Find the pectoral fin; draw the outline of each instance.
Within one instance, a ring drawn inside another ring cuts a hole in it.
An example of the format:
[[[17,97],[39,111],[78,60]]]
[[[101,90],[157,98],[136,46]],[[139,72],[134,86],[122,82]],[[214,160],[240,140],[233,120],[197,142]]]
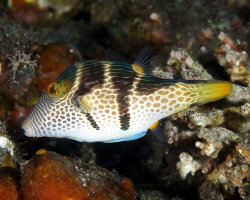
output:
[[[152,133],[156,136],[156,138],[159,140],[163,142],[166,142],[166,138],[165,134],[164,129],[165,124],[163,120],[158,120],[160,121],[157,121],[150,126],[149,130],[153,132]]]
[[[87,94],[83,96],[79,96],[78,98],[78,102],[77,102],[79,107],[85,112],[89,112],[94,106],[94,104],[91,99],[89,94]]]

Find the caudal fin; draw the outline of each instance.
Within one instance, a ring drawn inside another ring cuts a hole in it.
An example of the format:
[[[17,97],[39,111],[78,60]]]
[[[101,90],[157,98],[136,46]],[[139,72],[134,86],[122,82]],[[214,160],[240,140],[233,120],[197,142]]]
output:
[[[194,84],[195,88],[192,92],[196,93],[198,98],[196,103],[201,104],[202,104],[218,100],[223,98],[228,95],[232,92],[232,85],[230,82],[218,81],[213,81],[209,82],[204,82],[196,83]]]

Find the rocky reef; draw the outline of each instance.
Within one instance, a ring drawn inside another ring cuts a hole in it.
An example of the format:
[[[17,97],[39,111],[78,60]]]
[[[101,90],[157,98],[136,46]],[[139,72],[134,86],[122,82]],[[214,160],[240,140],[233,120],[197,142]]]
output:
[[[134,192],[132,182],[126,178],[121,177],[116,173],[112,173],[100,167],[98,167],[93,164],[82,163],[79,159],[71,160],[53,152],[48,152],[43,149],[39,149],[31,161],[24,166],[22,177],[22,185],[23,199],[75,199],[134,199]]]
[[[25,200],[38,199],[42,200],[47,199],[162,199],[250,199],[250,49],[250,4],[249,0],[204,1],[139,1],[62,0],[58,1],[46,0],[8,0],[0,2],[0,174],[0,199],[21,199]],[[52,81],[68,66],[79,61],[92,59],[121,60],[132,63],[138,54],[146,45],[156,50],[159,56],[154,59],[152,73],[158,77],[168,79],[205,80],[215,79],[233,82],[233,92],[224,99],[209,104],[196,106],[168,117],[164,122],[164,131],[166,142],[158,141],[152,134],[148,134],[143,138],[135,141],[109,144],[97,143],[82,143],[66,139],[44,138],[37,139],[25,137],[21,128],[21,124],[48,85]]]

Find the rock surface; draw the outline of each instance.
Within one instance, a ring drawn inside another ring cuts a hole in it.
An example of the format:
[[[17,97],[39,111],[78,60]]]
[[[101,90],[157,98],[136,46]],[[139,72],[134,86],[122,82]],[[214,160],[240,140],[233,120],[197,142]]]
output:
[[[67,158],[53,152],[48,152],[40,150],[24,167],[22,175],[22,184],[23,198],[26,200],[52,200],[56,199],[60,200],[67,199],[77,200],[86,199],[134,199],[134,192],[132,183],[128,179],[119,177],[104,169],[93,165],[83,164],[79,167],[77,167]]]
[[[0,168],[0,199],[3,200],[21,200],[21,196],[20,187],[19,183],[20,179],[18,170],[13,168],[7,167],[2,167],[4,168]]]

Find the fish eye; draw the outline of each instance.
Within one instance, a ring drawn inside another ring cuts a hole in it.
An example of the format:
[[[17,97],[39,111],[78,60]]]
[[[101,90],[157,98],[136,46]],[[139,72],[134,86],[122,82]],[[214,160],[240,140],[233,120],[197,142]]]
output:
[[[63,98],[66,96],[72,87],[73,85],[71,80],[63,80],[65,81],[54,82],[50,83],[50,84],[47,89],[48,94],[52,97]]]
[[[59,91],[58,90],[57,84],[55,83],[51,83],[48,87],[48,89],[47,90],[49,95],[54,97],[58,95]]]

